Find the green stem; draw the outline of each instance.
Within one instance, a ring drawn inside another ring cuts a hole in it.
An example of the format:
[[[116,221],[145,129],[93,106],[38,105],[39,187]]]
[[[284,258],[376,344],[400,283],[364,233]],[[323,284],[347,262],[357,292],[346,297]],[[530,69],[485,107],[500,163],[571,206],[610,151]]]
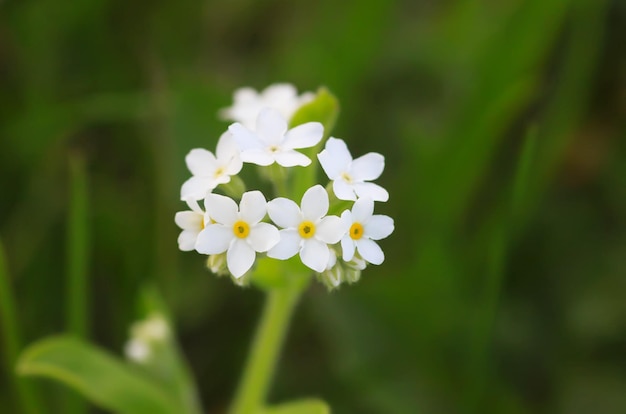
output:
[[[303,290],[299,287],[285,287],[269,291],[265,306],[239,387],[230,410],[230,414],[255,414],[264,404],[273,376],[284,338],[286,334],[292,314]]]
[[[16,377],[12,368],[16,365],[17,357],[22,345],[16,306],[15,297],[11,288],[11,283],[3,249],[2,243],[0,243],[0,336],[3,340],[1,348],[3,352],[4,363],[7,368],[8,381],[15,391],[14,395],[17,397],[18,403],[23,413],[34,414],[43,412],[39,397],[26,381]]]

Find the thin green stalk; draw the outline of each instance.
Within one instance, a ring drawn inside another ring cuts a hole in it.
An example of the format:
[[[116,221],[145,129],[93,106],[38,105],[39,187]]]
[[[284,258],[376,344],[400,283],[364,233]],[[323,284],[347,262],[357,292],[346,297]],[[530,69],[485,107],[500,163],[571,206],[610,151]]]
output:
[[[67,226],[67,284],[66,317],[67,331],[81,338],[85,338],[88,333],[88,279],[87,275],[89,247],[87,208],[87,183],[84,160],[81,156],[73,154],[69,159],[70,184],[69,211]]]
[[[38,396],[26,381],[17,377],[11,368],[15,366],[19,352],[21,348],[21,336],[19,328],[19,323],[17,319],[17,310],[5,258],[4,249],[0,241],[0,316],[2,345],[0,347],[8,375],[8,382],[15,392],[17,399],[17,403],[23,413],[28,414],[35,414],[42,413],[41,405]]]
[[[264,309],[240,384],[230,409],[230,414],[254,414],[263,406],[272,381],[275,369],[291,317],[302,292],[302,288],[286,287],[269,291]]]
[[[87,338],[89,329],[89,315],[88,304],[89,300],[88,287],[88,257],[89,253],[87,183],[84,158],[79,154],[72,154],[69,158],[69,213],[67,219],[66,253],[67,257],[66,290],[66,301],[65,318],[67,331],[79,338]],[[73,414],[81,414],[87,412],[87,407],[82,398],[74,395],[68,394],[64,400],[64,411]]]

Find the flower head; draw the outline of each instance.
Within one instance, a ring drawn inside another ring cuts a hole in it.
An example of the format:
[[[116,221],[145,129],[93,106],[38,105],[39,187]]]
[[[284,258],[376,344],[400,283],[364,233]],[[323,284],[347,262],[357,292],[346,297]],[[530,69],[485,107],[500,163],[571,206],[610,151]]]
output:
[[[224,132],[218,141],[216,149],[216,156],[212,153],[204,149],[194,149],[189,152],[185,158],[186,163],[193,176],[184,183],[181,189],[181,199],[184,200],[190,198],[196,200],[202,199],[215,188],[220,184],[224,184],[230,181],[232,175],[239,173],[242,168],[242,161],[239,155],[239,149],[230,132]]]
[[[329,208],[328,194],[321,185],[315,185],[307,190],[302,198],[300,207],[292,200],[285,198],[276,198],[268,203],[268,213],[271,219],[279,226],[283,228],[280,232],[280,242],[267,252],[268,257],[285,260],[299,253],[302,261],[306,266],[317,272],[321,272],[326,269],[331,259],[328,244],[335,244],[344,236],[345,230],[339,217],[335,216],[326,216]]]
[[[165,318],[159,314],[154,314],[143,320],[133,323],[130,330],[131,335],[129,340],[125,346],[125,354],[131,360],[140,363],[145,363],[153,356],[155,348],[167,341],[170,335],[170,328]]]
[[[387,201],[390,195],[384,188],[373,183],[367,182],[376,179],[381,175],[384,168],[384,157],[377,153],[369,153],[353,160],[347,146],[343,140],[331,137],[326,143],[325,149],[318,154],[319,161],[324,171],[333,183],[333,190],[337,198],[344,200],[355,200],[361,197],[369,197],[376,201]]]
[[[265,108],[272,108],[279,112],[285,119],[289,120],[298,108],[313,99],[315,95],[311,91],[298,96],[296,88],[292,84],[281,83],[269,86],[260,93],[253,89],[248,87],[241,88],[235,91],[234,96],[234,103],[232,107],[225,108],[220,111],[220,115],[223,119],[230,120],[241,123],[246,127],[252,130],[255,128],[257,117],[261,110]]]
[[[373,215],[374,201],[369,198],[361,198],[355,202],[351,211],[347,210],[342,213],[341,218],[342,225],[349,229],[346,234],[342,237],[341,242],[343,260],[349,262],[353,260],[355,256],[355,250],[367,262],[377,265],[381,264],[384,260],[384,254],[382,250],[374,240],[379,240],[387,237],[394,231],[394,222],[390,217],[383,215]]]
[[[288,130],[287,120],[275,110],[266,108],[261,111],[257,117],[256,130],[252,130],[239,123],[232,124],[229,129],[241,150],[241,157],[243,161],[263,166],[269,165],[275,162],[284,167],[307,166],[312,162],[309,158],[294,149],[307,148],[315,145],[323,138],[323,125],[318,122],[309,122]]]
[[[200,207],[196,201],[192,199],[185,200],[191,209],[192,210],[177,212],[175,216],[175,222],[182,230],[178,238],[178,243],[180,251],[191,251],[195,249],[195,245],[198,235],[205,228],[205,212]]]
[[[226,252],[227,267],[234,277],[239,278],[251,268],[256,258],[256,252],[265,252],[277,244],[280,238],[278,230],[275,226],[260,221],[265,217],[267,209],[266,199],[260,191],[250,191],[243,194],[239,208],[233,199],[217,194],[209,194],[205,200],[206,213],[214,223],[208,225],[199,233],[195,247],[198,252],[211,255]]]

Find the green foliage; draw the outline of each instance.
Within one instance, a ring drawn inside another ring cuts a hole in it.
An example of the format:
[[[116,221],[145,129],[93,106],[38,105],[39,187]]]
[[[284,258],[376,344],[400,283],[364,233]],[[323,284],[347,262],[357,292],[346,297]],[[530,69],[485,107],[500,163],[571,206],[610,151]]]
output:
[[[325,402],[317,399],[308,399],[304,400],[300,400],[292,402],[283,403],[279,405],[266,408],[260,411],[259,414],[330,414],[331,410]]]
[[[49,377],[74,388],[99,406],[115,412],[132,414],[150,413],[163,414],[184,412],[171,391],[114,358],[106,352],[72,337],[61,336],[46,339],[32,345],[25,350],[17,366],[19,375]]]

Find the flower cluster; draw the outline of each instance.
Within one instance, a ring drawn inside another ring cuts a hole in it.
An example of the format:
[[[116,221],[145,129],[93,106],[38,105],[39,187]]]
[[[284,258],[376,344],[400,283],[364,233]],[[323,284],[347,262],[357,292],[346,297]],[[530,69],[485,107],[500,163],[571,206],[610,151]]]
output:
[[[313,160],[299,149],[321,147],[325,132],[321,122],[308,122],[289,128],[292,117],[304,105],[315,103],[315,95],[309,92],[298,96],[294,87],[287,84],[276,84],[259,93],[249,88],[240,89],[234,93],[234,105],[221,111],[221,116],[234,122],[220,138],[214,154],[204,149],[192,149],[184,160],[192,175],[181,187],[181,200],[186,202],[190,210],[178,212],[174,220],[182,230],[178,239],[179,248],[184,251],[195,251],[208,256],[208,267],[217,274],[230,274],[237,283],[252,269],[259,254],[278,260],[285,260],[298,255],[303,264],[315,272],[320,280],[330,288],[335,288],[343,282],[355,282],[368,263],[378,265],[384,261],[384,253],[376,242],[390,235],[395,228],[391,217],[374,214],[374,203],[388,201],[389,195],[384,188],[371,182],[383,174],[384,156],[371,152],[354,160],[344,140],[331,137],[326,140],[323,150]],[[244,163],[283,169],[288,175],[291,168],[311,168],[318,161],[330,181],[326,188],[316,183],[306,190],[299,203],[280,193],[270,200],[259,190],[240,191],[239,203],[229,196],[215,193],[216,188],[231,196],[234,181],[241,182],[238,188],[246,188],[238,175]],[[338,215],[328,214],[339,206],[344,207]],[[202,199],[204,208],[198,203]]]

